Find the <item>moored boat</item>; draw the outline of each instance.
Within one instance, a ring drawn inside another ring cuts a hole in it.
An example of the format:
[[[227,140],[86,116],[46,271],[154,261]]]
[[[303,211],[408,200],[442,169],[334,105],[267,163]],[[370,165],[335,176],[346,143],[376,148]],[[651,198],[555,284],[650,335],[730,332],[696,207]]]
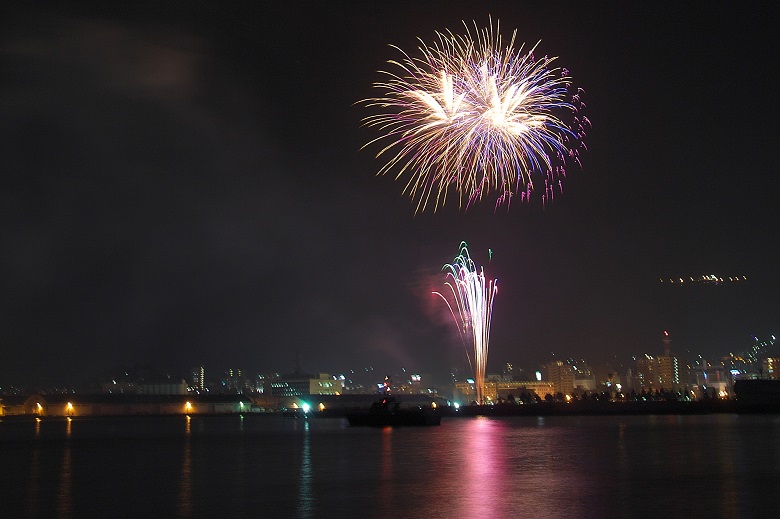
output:
[[[394,426],[428,426],[441,425],[441,414],[435,402],[432,402],[430,407],[419,406],[415,407],[402,407],[400,402],[391,397],[384,397],[380,401],[373,403],[370,409],[365,412],[348,413],[347,418],[351,426],[371,426],[375,427]]]

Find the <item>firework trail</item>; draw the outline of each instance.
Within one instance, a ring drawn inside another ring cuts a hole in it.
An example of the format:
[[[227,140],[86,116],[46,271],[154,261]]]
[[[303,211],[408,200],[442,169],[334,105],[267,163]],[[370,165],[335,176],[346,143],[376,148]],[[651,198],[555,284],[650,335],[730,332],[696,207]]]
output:
[[[486,281],[483,268],[478,269],[470,257],[466,242],[460,242],[460,253],[452,263],[444,266],[443,270],[447,272],[445,284],[448,288],[446,296],[439,292],[433,292],[445,301],[457,326],[464,344],[468,341],[473,343],[473,364],[467,348],[467,355],[474,370],[478,404],[483,404],[485,373],[487,362],[490,328],[494,296],[498,292],[497,280]]]
[[[582,89],[573,89],[567,70],[551,66],[556,57],[536,59],[533,54],[536,46],[524,53],[524,44],[514,50],[516,31],[504,47],[497,22],[495,32],[491,21],[489,27],[480,31],[475,22],[473,35],[467,24],[465,35],[437,32],[438,40],[429,46],[420,39],[420,57],[411,57],[399,48],[402,59],[389,61],[397,72],[380,71],[387,78],[373,86],[383,91],[380,97],[366,99],[360,103],[378,112],[363,119],[364,125],[377,128],[382,135],[365,145],[381,144],[378,155],[388,158],[377,174],[383,175],[395,170],[395,179],[406,178],[404,192],[416,201],[416,213],[431,205],[434,212],[444,204],[451,189],[457,194],[460,207],[466,207],[496,192],[496,208],[503,204],[509,205],[514,195],[526,202],[536,190],[534,179],[543,186],[542,203],[552,199],[556,190],[560,192],[567,162],[579,162],[579,150],[584,147],[585,130],[590,124],[587,118],[580,115]]]

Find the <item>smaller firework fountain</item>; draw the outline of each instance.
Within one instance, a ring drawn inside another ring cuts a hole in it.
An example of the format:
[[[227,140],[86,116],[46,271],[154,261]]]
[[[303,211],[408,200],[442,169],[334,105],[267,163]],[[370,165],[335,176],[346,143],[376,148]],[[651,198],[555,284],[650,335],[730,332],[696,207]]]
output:
[[[464,346],[469,342],[473,343],[473,360],[466,347],[467,356],[470,364],[475,373],[475,381],[477,396],[477,403],[482,404],[484,397],[485,374],[487,361],[491,319],[494,297],[498,290],[497,280],[486,281],[483,268],[478,269],[469,254],[466,242],[460,242],[460,253],[452,263],[444,266],[442,270],[447,272],[445,284],[449,290],[446,296],[439,292],[432,292],[444,300],[448,307],[458,328]]]

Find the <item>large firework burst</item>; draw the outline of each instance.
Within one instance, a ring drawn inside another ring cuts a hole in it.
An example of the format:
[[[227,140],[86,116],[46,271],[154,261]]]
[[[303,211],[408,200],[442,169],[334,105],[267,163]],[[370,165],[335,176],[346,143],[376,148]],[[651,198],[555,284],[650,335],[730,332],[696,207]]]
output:
[[[589,121],[578,113],[583,106],[580,89],[573,89],[567,70],[553,67],[554,57],[534,58],[535,46],[525,53],[523,44],[515,50],[516,30],[505,47],[497,24],[480,31],[475,24],[473,35],[466,22],[464,35],[437,32],[438,41],[429,46],[420,39],[420,57],[411,57],[398,47],[403,59],[387,62],[395,66],[396,72],[382,71],[386,79],[373,85],[383,92],[381,96],[364,100],[363,104],[378,112],[364,118],[364,125],[378,128],[382,135],[366,144],[382,143],[377,156],[389,157],[377,174],[385,174],[394,171],[396,179],[406,178],[405,193],[417,202],[416,211],[443,206],[451,189],[457,194],[460,207],[466,207],[492,193],[496,195],[496,206],[509,205],[514,194],[527,201],[543,179],[542,201],[547,202],[561,189],[567,162],[579,162],[578,156]]]
[[[494,297],[498,290],[497,280],[486,280],[483,268],[477,269],[476,265],[470,257],[466,242],[460,242],[460,253],[451,264],[447,264],[443,268],[446,272],[448,294],[446,296],[439,292],[433,292],[445,301],[458,328],[462,340],[473,343],[473,361],[467,350],[469,361],[475,372],[475,383],[478,403],[483,404],[484,390],[493,302]]]

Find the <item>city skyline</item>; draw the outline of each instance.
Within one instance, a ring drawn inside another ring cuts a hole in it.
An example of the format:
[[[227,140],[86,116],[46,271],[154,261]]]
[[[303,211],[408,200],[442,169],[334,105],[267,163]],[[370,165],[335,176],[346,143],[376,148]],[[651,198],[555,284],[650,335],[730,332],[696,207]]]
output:
[[[0,385],[65,382],[123,364],[179,365],[186,358],[217,366],[221,360],[283,372],[295,365],[294,351],[325,372],[344,365],[419,366],[423,372],[444,372],[465,362],[462,344],[431,291],[440,289],[441,269],[461,240],[502,286],[492,323],[488,372],[504,359],[535,367],[555,353],[603,363],[658,349],[659,333],[669,329],[679,350],[711,357],[776,333],[780,323],[776,195],[780,182],[772,153],[778,107],[770,98],[778,82],[771,70],[778,56],[768,3],[739,6],[651,4],[496,1],[484,6],[466,2],[423,2],[406,5],[336,2],[316,6],[236,4],[230,10],[209,4],[57,7],[10,6],[0,38],[2,140],[0,260],[2,287]],[[569,169],[563,193],[551,204],[516,204],[496,211],[487,203],[461,211],[453,203],[432,214],[418,214],[390,176],[378,177],[374,151],[360,148],[376,134],[360,125],[367,109],[355,104],[369,96],[396,44],[413,54],[418,37],[430,42],[436,31],[459,30],[464,22],[485,26],[490,18],[544,55],[557,56],[583,89],[591,126],[581,167]],[[678,275],[702,280],[687,287],[658,282]],[[712,283],[703,276],[746,276],[745,283]]]
[[[138,390],[134,384],[187,381],[190,391],[201,392],[208,389],[226,393],[254,393],[267,382],[278,378],[327,376],[343,381],[346,386],[380,391],[388,376],[394,384],[404,385],[415,379],[422,382],[425,387],[446,394],[451,386],[466,383],[474,384],[475,374],[472,366],[465,363],[446,374],[428,372],[418,366],[339,366],[334,370],[326,372],[316,366],[307,366],[304,359],[297,357],[293,366],[278,370],[268,370],[253,366],[238,365],[223,360],[216,365],[188,362],[184,360],[175,366],[163,366],[144,363],[134,365],[114,366],[79,380],[73,379],[57,384],[46,381],[40,384],[0,385],[0,394],[21,394],[36,392],[58,394],[106,392],[109,384],[117,384],[120,392]],[[634,353],[625,358],[606,363],[595,363],[581,356],[557,356],[553,353],[536,365],[526,365],[509,358],[496,359],[491,365],[493,369],[485,372],[486,380],[505,377],[514,381],[533,381],[552,364],[566,366],[574,373],[582,373],[583,366],[595,386],[589,389],[596,392],[607,390],[613,379],[626,379],[634,376],[642,362],[670,355],[677,358],[681,368],[690,373],[696,370],[716,369],[728,374],[729,380],[761,378],[765,375],[762,371],[767,359],[776,359],[780,353],[774,335],[764,338],[754,337],[751,344],[707,358],[695,352],[683,352],[676,350],[672,336],[664,330],[655,349]]]

